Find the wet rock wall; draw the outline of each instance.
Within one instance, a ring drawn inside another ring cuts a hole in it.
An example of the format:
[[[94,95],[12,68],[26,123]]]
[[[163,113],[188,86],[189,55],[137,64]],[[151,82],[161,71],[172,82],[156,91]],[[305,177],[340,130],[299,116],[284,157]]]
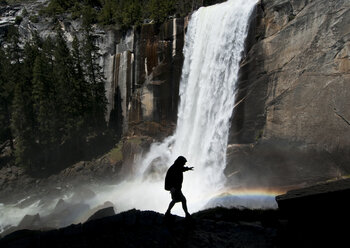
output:
[[[236,172],[241,181],[253,181],[257,178],[266,182],[291,183],[303,182],[310,183],[327,178],[341,177],[349,174],[350,128],[349,122],[350,116],[349,100],[350,95],[349,58],[350,31],[349,27],[350,9],[349,1],[293,0],[262,0],[258,4],[252,19],[245,57],[242,62],[237,103],[241,101],[235,110],[232,122],[229,151],[232,156],[230,162],[232,168],[231,173]]]
[[[110,105],[108,111],[108,119],[117,119],[123,128],[123,133],[127,132],[130,125],[137,124],[141,122],[157,122],[165,125],[176,122],[178,102],[178,97],[179,85],[183,60],[182,50],[184,42],[184,37],[186,25],[186,19],[182,18],[175,18],[159,26],[154,24],[145,24],[140,27],[133,30],[123,37],[116,46],[116,52],[113,56],[114,60],[113,65],[113,74],[111,84],[107,86],[107,94]],[[119,119],[112,115],[119,111],[116,110],[120,104],[121,115]]]

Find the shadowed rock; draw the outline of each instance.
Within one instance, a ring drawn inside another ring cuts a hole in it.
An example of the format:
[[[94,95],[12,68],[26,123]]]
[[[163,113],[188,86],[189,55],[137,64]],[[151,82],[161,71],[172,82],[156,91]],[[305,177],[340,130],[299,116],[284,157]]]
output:
[[[111,216],[115,215],[114,208],[113,206],[105,208],[99,210],[93,214],[93,215],[89,217],[87,221],[89,221],[102,218],[105,217]]]
[[[53,212],[47,216],[43,217],[42,220],[44,224],[42,225],[49,227],[53,227],[57,228],[61,227],[66,226],[77,220],[83,213],[89,210],[89,205],[82,203],[68,203],[61,199],[60,199],[57,204]]]
[[[5,227],[5,229],[3,233],[0,235],[4,236],[6,235],[22,229],[35,230],[39,229],[42,225],[42,222],[39,214],[35,214],[37,215],[25,215],[17,226]]]
[[[341,180],[314,185],[309,187],[292,190],[283,195],[277,196],[276,198],[279,208],[287,217],[296,221],[305,217],[308,219],[318,220],[330,222],[338,222],[337,216],[344,220],[350,219],[350,215],[349,211],[350,207],[350,202],[346,200],[350,197],[350,178]]]
[[[283,216],[288,219],[289,236],[291,241],[290,246],[294,246],[302,241],[304,247],[340,247],[348,237],[347,228],[343,228],[350,222],[350,203],[348,199],[350,195],[350,179],[346,179],[315,185],[308,187],[289,191],[285,194],[276,197],[277,202]]]
[[[37,215],[25,215],[19,224],[18,227],[22,229],[30,229],[39,227],[41,224],[41,219],[39,214],[35,214]]]
[[[226,221],[224,219],[216,220],[208,218],[194,217],[190,220],[172,215],[171,221],[164,221],[164,215],[151,211],[141,211],[133,209],[113,216],[92,220],[83,224],[73,225],[61,229],[44,232],[21,230],[0,239],[0,247],[61,247],[69,245],[69,247],[101,247],[102,242],[104,247],[211,247],[272,247],[277,233],[271,228],[264,228],[260,223],[242,223]]]

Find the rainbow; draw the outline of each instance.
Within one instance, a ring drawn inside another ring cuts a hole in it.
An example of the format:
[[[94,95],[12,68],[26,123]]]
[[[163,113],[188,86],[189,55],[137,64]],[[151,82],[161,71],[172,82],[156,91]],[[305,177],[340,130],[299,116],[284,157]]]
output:
[[[255,209],[262,209],[277,208],[277,203],[275,197],[278,195],[284,194],[287,191],[282,189],[260,188],[240,188],[238,189],[226,188],[208,197],[209,200],[205,207],[208,208],[220,206],[227,207],[241,207]]]
[[[217,196],[233,195],[240,196],[255,196],[259,195],[264,196],[269,196],[274,197],[278,195],[284,194],[287,191],[279,189],[263,188],[236,188],[234,189],[230,188],[226,188],[214,195]]]

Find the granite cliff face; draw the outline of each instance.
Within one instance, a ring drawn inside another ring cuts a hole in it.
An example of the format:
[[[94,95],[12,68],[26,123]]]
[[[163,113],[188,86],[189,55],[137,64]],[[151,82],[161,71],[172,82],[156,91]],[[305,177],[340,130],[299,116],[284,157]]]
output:
[[[316,181],[348,174],[350,170],[348,165],[350,145],[350,110],[349,106],[350,88],[350,25],[350,5],[348,1],[321,1],[268,0],[259,2],[252,20],[251,30],[247,45],[247,55],[242,62],[240,81],[240,95],[237,100],[244,99],[237,108],[232,124],[231,144],[248,144],[239,146],[235,145],[229,146],[233,167],[230,171],[242,172],[241,179],[248,177],[260,177],[260,181],[269,181],[273,183],[299,183],[305,181]]]
[[[112,79],[106,88],[110,105],[108,112],[109,121],[115,125],[123,127],[123,133],[127,132],[130,126],[144,122],[152,122],[165,123],[176,122],[177,109],[178,105],[178,95],[183,57],[182,51],[184,40],[184,36],[187,19],[181,18],[175,18],[159,26],[152,24],[146,24],[135,30],[130,31],[126,36],[122,37],[116,46],[116,52],[113,56],[113,68]]]

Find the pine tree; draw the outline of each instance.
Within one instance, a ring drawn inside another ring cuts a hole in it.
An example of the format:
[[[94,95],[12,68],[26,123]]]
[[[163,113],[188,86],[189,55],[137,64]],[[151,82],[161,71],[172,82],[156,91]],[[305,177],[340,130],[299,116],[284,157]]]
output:
[[[11,64],[16,64],[14,65],[20,66],[20,60],[22,56],[22,52],[23,52],[20,46],[19,36],[18,29],[14,26],[10,26],[8,31],[7,38],[6,43],[7,41],[7,46],[6,53],[8,57],[8,58],[11,62]]]
[[[10,141],[11,147],[14,148],[13,139],[16,138],[12,130],[11,132],[12,107],[12,103],[14,99],[14,95],[15,89],[17,84],[23,83],[21,58],[23,55],[23,51],[20,46],[19,35],[18,30],[15,26],[11,26],[8,31],[7,40],[6,38],[7,48],[5,49],[5,53],[3,53],[2,68],[3,69],[1,73],[2,81],[1,93],[3,102],[2,106],[4,111],[4,121],[6,121],[2,123],[6,126],[6,131],[7,137]]]
[[[4,51],[1,46],[0,51],[0,143],[6,140],[10,140],[10,144],[13,151],[13,145],[12,141],[13,139],[10,127],[11,114],[10,105],[12,101],[13,95],[13,84],[8,80],[9,76],[8,72],[9,70],[10,64],[6,56]]]
[[[134,25],[139,26],[142,22],[143,16],[143,12],[146,9],[142,9],[141,5],[140,0],[133,0],[131,1],[118,1],[118,5],[117,3],[118,8],[115,8],[114,15],[114,19],[120,24],[122,29],[125,30],[129,29],[130,27]]]
[[[91,103],[92,99],[91,89],[89,83],[85,79],[85,77],[82,65],[83,61],[82,55],[80,51],[80,46],[78,38],[75,36],[72,43],[72,58],[74,70],[74,82],[76,93],[74,96],[77,100],[78,104],[77,105],[79,114],[80,114],[78,121],[78,131],[87,130],[89,117],[89,112],[92,108]],[[82,134],[84,133],[79,132]]]
[[[33,89],[33,72],[35,61],[39,54],[40,39],[37,37],[31,45],[28,41],[24,46],[24,50],[19,61],[17,76],[13,75],[16,79],[12,109],[11,129],[15,138],[15,152],[16,162],[21,165],[24,166],[30,170],[37,168],[40,164],[38,162],[39,146],[40,140],[38,137],[38,125],[35,112],[33,106],[33,97],[32,93]]]
[[[85,75],[87,80],[90,85],[92,97],[92,108],[91,112],[92,116],[92,121],[91,125],[95,128],[100,129],[104,129],[106,124],[104,119],[106,108],[107,100],[105,94],[105,80],[101,66],[97,63],[100,56],[98,47],[95,45],[96,39],[93,35],[89,26],[85,26],[85,34],[83,50],[83,58],[85,66]]]
[[[31,85],[23,78],[17,82],[15,86],[13,103],[12,107],[13,111],[12,112],[11,127],[15,140],[15,153],[16,163],[25,167],[31,171],[35,166],[35,158],[37,149],[37,142],[35,133],[36,127],[32,104],[32,92]]]
[[[173,14],[175,11],[175,4],[173,0],[150,0],[148,4],[148,9],[150,13],[150,17],[157,23],[161,23],[165,21],[167,19],[169,15]]]
[[[40,45],[41,47],[41,40],[38,36],[35,41],[31,44],[30,42],[27,42],[24,47],[23,56],[23,62],[21,66],[23,75],[22,76],[27,83],[31,85],[33,78],[33,72],[34,64],[35,60],[39,53]]]
[[[79,111],[80,109],[80,103],[78,97],[79,93],[78,91],[77,84],[75,81],[75,73],[73,60],[65,40],[61,31],[58,31],[56,39],[56,46],[54,52],[55,61],[54,63],[55,83],[57,87],[58,112],[62,118],[62,122],[61,124],[63,132],[63,139],[67,140],[74,136],[77,129],[77,125],[81,125],[79,121],[77,121],[80,115]]]
[[[103,7],[100,12],[98,18],[99,23],[101,23],[104,25],[114,24],[116,21],[116,17],[115,13],[118,11],[117,2],[114,0],[105,0],[103,3]]]
[[[56,123],[57,121],[55,111],[55,106],[54,97],[55,93],[52,87],[52,82],[50,79],[50,73],[45,56],[40,54],[36,57],[33,70],[33,88],[32,92],[33,100],[33,105],[38,126],[38,143],[45,146],[57,142],[56,127]]]
[[[41,153],[40,160],[38,162],[46,168],[50,165],[50,156],[55,150],[59,144],[58,119],[55,109],[56,92],[52,86],[53,85],[50,68],[47,57],[40,53],[35,60],[33,71],[33,88],[32,92],[33,100],[33,105],[36,118],[38,125],[36,136],[38,145],[41,149]]]

